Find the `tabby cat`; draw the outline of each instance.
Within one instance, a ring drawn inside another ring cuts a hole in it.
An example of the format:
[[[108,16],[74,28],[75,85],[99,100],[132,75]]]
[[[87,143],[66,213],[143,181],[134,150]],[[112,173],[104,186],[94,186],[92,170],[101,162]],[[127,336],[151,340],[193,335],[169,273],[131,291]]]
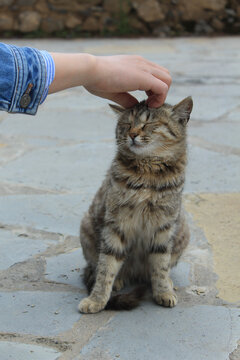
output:
[[[193,105],[192,97],[188,97],[173,107],[167,103],[156,109],[149,108],[144,101],[130,109],[124,109],[116,105],[110,105],[119,116],[116,131],[117,153],[103,182],[81,224],[80,235],[81,244],[87,264],[84,274],[84,280],[90,294],[79,303],[79,310],[83,313],[95,313],[107,308],[119,308],[130,309],[137,304],[133,298],[142,296],[142,291],[137,289],[131,294],[121,295],[110,298],[112,289],[119,290],[127,284],[134,282],[151,283],[153,297],[156,303],[168,307],[176,306],[177,300],[169,274],[170,270],[178,261],[189,240],[189,231],[184,216],[182,205],[182,192],[184,184],[186,161],[186,128]]]

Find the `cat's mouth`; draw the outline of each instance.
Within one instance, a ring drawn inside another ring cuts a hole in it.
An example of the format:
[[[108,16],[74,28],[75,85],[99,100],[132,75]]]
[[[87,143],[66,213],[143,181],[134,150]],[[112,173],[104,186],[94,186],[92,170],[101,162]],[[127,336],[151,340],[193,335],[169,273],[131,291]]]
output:
[[[130,144],[130,147],[141,147],[142,145],[137,143],[134,143]]]
[[[134,139],[133,138],[130,144],[130,147],[142,147],[142,144],[136,140]]]

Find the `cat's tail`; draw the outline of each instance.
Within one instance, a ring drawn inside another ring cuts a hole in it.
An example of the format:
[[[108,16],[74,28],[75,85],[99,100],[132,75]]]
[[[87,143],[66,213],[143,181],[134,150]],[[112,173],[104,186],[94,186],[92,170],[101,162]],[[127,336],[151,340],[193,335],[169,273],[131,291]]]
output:
[[[105,308],[105,310],[131,310],[137,307],[143,298],[145,294],[147,289],[147,285],[141,285],[132,290],[131,292],[114,295],[110,298]],[[88,264],[85,268],[84,271],[83,280],[87,288],[88,292],[88,294],[90,294],[95,282],[95,268]]]
[[[143,285],[137,287],[132,291],[128,293],[118,294],[111,297],[107,304],[105,308],[105,310],[131,310],[139,306],[140,301],[142,300],[145,294],[147,289],[147,285]]]

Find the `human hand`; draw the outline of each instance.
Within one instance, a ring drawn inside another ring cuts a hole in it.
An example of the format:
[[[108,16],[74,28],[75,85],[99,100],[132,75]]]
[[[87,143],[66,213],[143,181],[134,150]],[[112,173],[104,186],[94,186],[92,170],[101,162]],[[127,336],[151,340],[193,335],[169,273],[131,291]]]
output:
[[[95,56],[85,53],[75,54],[51,53],[55,64],[55,77],[49,88],[49,94],[52,93],[77,86],[84,86],[90,93],[113,101],[127,108],[134,106],[138,101],[135,97],[129,94],[130,91],[140,90],[145,91],[148,97],[147,102],[150,107],[158,107],[162,105],[166,99],[167,93],[171,84],[171,77],[167,69],[147,60],[140,56],[132,55],[102,56]]]
[[[171,83],[171,77],[168,70],[165,68],[147,60],[140,56],[124,55],[119,55],[115,56],[96,56],[87,80],[84,86],[90,93],[113,101],[127,108],[134,106],[139,101],[128,92],[130,91],[141,90],[145,91],[148,97],[147,102],[149,107],[159,107],[164,103]]]

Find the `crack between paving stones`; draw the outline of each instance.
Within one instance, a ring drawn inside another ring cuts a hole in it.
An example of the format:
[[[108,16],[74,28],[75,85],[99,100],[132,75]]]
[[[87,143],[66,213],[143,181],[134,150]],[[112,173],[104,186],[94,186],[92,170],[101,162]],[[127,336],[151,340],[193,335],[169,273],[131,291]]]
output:
[[[68,291],[77,292],[81,294],[85,294],[85,289],[61,282],[48,280],[45,276],[45,269],[39,279],[35,280],[21,278],[21,279],[14,280],[14,266],[17,272],[19,266],[33,262],[41,261],[42,258],[45,262],[46,257],[53,257],[58,256],[62,254],[70,253],[73,249],[77,249],[81,248],[78,236],[65,235],[57,233],[51,233],[31,228],[24,227],[24,229],[18,226],[10,226],[1,224],[0,229],[17,232],[19,237],[24,237],[29,238],[33,237],[35,241],[41,240],[35,236],[47,239],[57,240],[59,242],[56,244],[50,244],[48,248],[43,252],[39,254],[36,254],[24,261],[12,265],[10,268],[0,271],[3,283],[2,284],[1,291],[9,292],[14,291],[61,291]],[[4,277],[6,272],[8,272],[11,267],[12,276],[8,277],[9,282],[10,281],[9,285],[5,284]],[[79,246],[76,248],[76,241]]]
[[[60,340],[58,337],[47,337],[28,335],[28,334],[8,333],[0,332],[0,341],[9,341],[15,343],[15,342],[20,343],[36,345],[40,345],[38,344],[44,345],[47,347],[56,349],[62,352],[66,351],[71,349],[73,343]]]
[[[43,236],[45,240],[46,239],[53,240],[63,240],[63,242],[66,238],[74,240],[78,239],[78,236],[71,235],[69,234],[65,234],[43,230],[33,228],[28,226],[24,226],[16,224],[16,225],[0,223],[0,229],[6,230],[8,231],[19,232],[19,234],[23,233],[27,236],[25,237],[30,237],[36,235]]]
[[[204,125],[212,123],[226,122],[227,123],[237,123],[234,121],[232,121],[228,119],[226,121],[226,119],[231,113],[239,110],[240,112],[240,107],[238,104],[237,106],[232,108],[229,110],[228,110],[221,115],[215,118],[208,120],[203,119],[201,118],[197,118],[193,117],[191,118],[193,123],[201,125],[203,122],[204,124]]]
[[[239,360],[240,358],[240,338],[237,342],[236,348],[229,354],[229,358],[227,359],[232,360]]]
[[[233,352],[236,349],[237,345],[236,343],[236,347],[233,348],[235,349],[231,349],[231,343],[233,331],[232,330],[233,316],[232,318],[231,309],[229,308],[227,308],[229,316],[230,322],[230,332],[228,342],[228,349],[229,355],[230,357],[230,353],[229,351]]]
[[[50,190],[42,188],[36,188],[32,186],[19,184],[20,183],[10,183],[0,182],[0,196],[9,196],[14,195],[12,196],[21,195],[39,195],[52,194],[56,195],[60,194],[60,195],[64,194],[69,194],[69,192],[67,191],[59,191],[51,189]]]
[[[98,322],[99,320],[99,316],[103,318],[99,321],[102,323],[98,325],[94,317],[87,315],[82,315],[78,322],[75,323],[71,330],[59,334],[60,339],[62,337],[66,338],[74,336],[77,340],[74,343],[71,350],[68,350],[63,354],[59,357],[59,360],[64,360],[75,359],[76,356],[79,355],[84,346],[86,346],[96,334],[99,331],[105,327],[109,324],[116,314],[115,310],[110,312],[105,313],[104,311],[94,315],[98,316]],[[82,338],[78,339],[79,330],[81,331],[83,325],[84,330],[89,328],[89,334],[85,332]]]
[[[24,288],[17,289],[15,288],[0,288],[0,292],[8,293],[12,293],[12,292],[16,293],[21,292],[43,292],[47,293],[54,292],[56,293],[61,292],[70,292],[74,294],[75,295],[77,294],[86,295],[86,290],[84,289],[78,288],[68,284],[51,282],[38,282],[38,285],[40,288],[35,287],[30,289]],[[44,288],[44,285],[47,285],[55,285],[52,287],[48,288]],[[43,285],[43,289],[39,286]],[[60,287],[61,285],[61,288],[57,288]]]
[[[193,145],[195,145],[201,148],[205,149],[218,153],[225,155],[231,155],[240,156],[240,149],[232,147],[225,145],[220,145],[209,142],[203,139],[196,136],[189,136],[189,142]]]

